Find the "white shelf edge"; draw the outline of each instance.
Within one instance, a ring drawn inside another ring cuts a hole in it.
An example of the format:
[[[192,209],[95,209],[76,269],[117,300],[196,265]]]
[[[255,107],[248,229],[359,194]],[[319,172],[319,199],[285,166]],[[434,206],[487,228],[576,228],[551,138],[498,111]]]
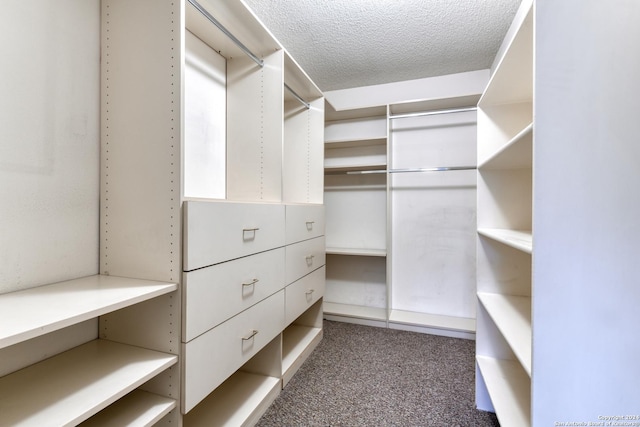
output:
[[[386,145],[387,137],[385,134],[384,136],[380,136],[357,138],[346,138],[325,140],[324,142],[326,148],[330,148],[327,146],[338,145],[353,143],[360,143],[363,145]],[[364,144],[367,142],[371,142],[371,144]]]
[[[242,426],[254,424],[273,401],[279,395],[281,388],[281,378],[273,377],[245,372],[237,371],[193,409],[184,415],[184,427],[191,427],[200,426],[204,427],[213,426]]]
[[[87,419],[177,362],[177,356],[100,339],[92,341],[8,375],[0,379],[0,410],[7,425],[18,425],[22,423],[33,425],[74,425]]]
[[[492,293],[478,292],[478,297],[516,356],[529,376],[531,376],[531,339],[532,335],[531,322],[531,298],[523,296],[511,296]]]
[[[156,423],[177,406],[176,400],[138,389],[136,389],[124,397],[81,424],[82,427],[118,427],[123,426],[150,427]]]
[[[400,310],[392,310],[389,316],[389,323],[398,323],[431,328],[451,330],[475,333],[476,329],[476,319],[441,315]]]
[[[511,247],[526,253],[531,254],[533,245],[531,231],[502,229],[486,228],[480,228],[476,231],[481,235],[484,236]]]
[[[361,306],[348,304],[344,304],[328,302],[325,300],[323,303],[323,310],[324,314],[365,319],[387,321],[387,312],[385,308],[371,307]]]
[[[477,355],[476,360],[483,379],[488,391],[499,421],[502,426],[530,426],[530,397],[531,381],[516,361],[496,359]]]
[[[478,169],[507,169],[507,167],[494,167],[491,165],[499,162],[501,157],[505,156],[527,137],[532,136],[533,132],[533,123],[530,123],[509,141],[489,157],[478,165]],[[526,168],[523,166],[517,166],[513,168]],[[531,163],[528,167],[532,167]]]
[[[283,331],[282,357],[283,387],[304,362],[319,343],[322,338],[323,333],[322,328],[316,327],[297,325],[291,325]]]
[[[337,165],[327,165],[325,161],[324,168],[325,172],[344,171],[353,171],[370,170],[383,171],[387,168],[387,163],[363,163],[359,164]]]
[[[386,257],[388,252],[384,249],[375,249],[353,248],[348,248],[326,247],[326,254],[331,255],[361,256],[378,257]]]
[[[119,277],[113,276],[95,275],[0,295],[0,348],[19,343],[99,316],[177,290],[177,284]]]

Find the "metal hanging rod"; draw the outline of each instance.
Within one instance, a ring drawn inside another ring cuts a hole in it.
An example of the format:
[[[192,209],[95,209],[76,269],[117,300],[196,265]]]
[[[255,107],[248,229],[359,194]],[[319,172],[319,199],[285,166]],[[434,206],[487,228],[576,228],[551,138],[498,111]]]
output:
[[[284,82],[284,87],[302,104],[307,108],[305,109],[310,109],[311,107],[310,103],[307,102],[300,96],[291,88],[285,83]]]
[[[411,168],[384,170],[365,170],[355,171],[333,172],[328,173],[327,175],[345,174],[350,175],[380,174],[391,173],[413,173],[436,172],[450,171],[473,170],[477,170],[477,166],[453,166],[449,167],[444,167],[422,168]]]
[[[447,109],[421,112],[413,113],[390,115],[388,119],[406,118],[415,117],[436,115],[463,112],[476,111],[478,107],[462,107],[464,108]]]
[[[218,21],[206,10],[195,0],[188,0],[188,2],[223,33],[230,39],[248,56],[258,65],[263,68],[265,62],[257,56],[250,50],[239,40]]]
[[[394,169],[387,171],[390,173],[404,173],[427,172],[435,172],[448,171],[471,170],[475,170],[478,168],[475,166],[453,166],[449,167],[444,167],[422,168],[414,168],[398,169]]]

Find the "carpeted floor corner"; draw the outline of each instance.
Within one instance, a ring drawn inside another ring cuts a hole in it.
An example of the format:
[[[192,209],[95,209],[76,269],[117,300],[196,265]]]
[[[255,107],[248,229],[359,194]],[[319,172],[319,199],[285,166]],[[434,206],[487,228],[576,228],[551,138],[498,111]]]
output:
[[[477,410],[474,404],[474,357],[475,345],[474,341],[344,323],[324,320],[324,339],[260,420],[257,427],[340,426],[356,427],[361,426],[372,427],[397,426],[408,427],[499,426],[494,414]]]

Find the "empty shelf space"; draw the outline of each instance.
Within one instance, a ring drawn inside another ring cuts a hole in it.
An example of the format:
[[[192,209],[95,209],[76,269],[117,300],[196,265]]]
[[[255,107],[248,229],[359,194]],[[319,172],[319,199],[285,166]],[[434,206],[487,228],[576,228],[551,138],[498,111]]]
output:
[[[530,297],[520,296],[513,296],[479,292],[478,297],[509,345],[529,376],[531,375],[531,339],[532,335],[531,324],[531,301]]]
[[[297,325],[291,325],[283,332],[283,357],[282,361],[283,379],[284,386],[307,358],[320,341],[322,337],[322,329],[314,327]]]
[[[387,253],[385,249],[375,249],[353,248],[346,248],[326,247],[326,254],[335,255],[361,256],[380,257],[386,257]]]
[[[399,310],[392,310],[389,319],[389,323],[397,323],[432,328],[452,330],[475,333],[476,327],[475,319],[449,316],[425,313],[414,312]]]
[[[0,295],[0,348],[6,347],[116,310],[177,290],[177,284],[109,276],[96,275]]]
[[[137,389],[127,395],[81,424],[82,427],[107,427],[136,426],[145,427],[154,425],[163,417],[176,407],[177,403],[174,399],[169,398]]]
[[[387,317],[387,313],[385,308],[371,307],[346,304],[333,303],[325,301],[323,303],[323,310],[325,314],[348,317],[353,317],[365,319],[386,321]]]
[[[209,395],[206,399],[185,415],[184,420],[184,427],[191,427],[200,426],[204,427],[215,426],[242,426],[255,424],[266,409],[280,393],[281,387],[281,382],[280,378],[238,371]]]
[[[503,229],[481,228],[477,232],[481,235],[492,239],[521,251],[531,254],[533,245],[532,240],[532,235],[531,231],[527,231]]]
[[[530,426],[530,379],[516,361],[496,359],[478,355],[476,359],[499,421],[502,426]]]
[[[31,366],[0,378],[0,411],[5,425],[74,425],[87,419],[177,362],[177,356],[104,340],[94,340]]]
[[[532,162],[533,123],[531,123],[520,132],[501,148],[490,157],[479,165],[479,169],[509,169],[532,168]]]

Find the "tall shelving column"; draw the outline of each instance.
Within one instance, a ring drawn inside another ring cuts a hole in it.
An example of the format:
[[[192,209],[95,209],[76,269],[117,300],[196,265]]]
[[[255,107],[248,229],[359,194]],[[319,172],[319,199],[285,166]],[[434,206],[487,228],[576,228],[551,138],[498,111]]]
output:
[[[532,342],[531,309],[532,287],[531,272],[533,240],[532,236],[533,110],[533,1],[524,0],[504,44],[504,53],[478,105],[478,190],[477,291],[478,296],[476,350],[476,402],[479,409],[495,411],[502,426],[526,426],[531,424],[531,348]]]
[[[388,217],[389,241],[388,267],[389,283],[389,327],[471,339],[475,338],[476,284],[476,150],[477,143],[476,107],[482,88],[474,94],[455,98],[412,101],[389,105],[389,206]]]
[[[387,314],[387,269],[386,265],[387,247],[387,127],[386,106],[336,112],[328,105],[326,109],[325,140],[325,189],[327,260],[327,280],[324,307],[325,317],[335,316],[340,319],[381,326],[386,326]]]

